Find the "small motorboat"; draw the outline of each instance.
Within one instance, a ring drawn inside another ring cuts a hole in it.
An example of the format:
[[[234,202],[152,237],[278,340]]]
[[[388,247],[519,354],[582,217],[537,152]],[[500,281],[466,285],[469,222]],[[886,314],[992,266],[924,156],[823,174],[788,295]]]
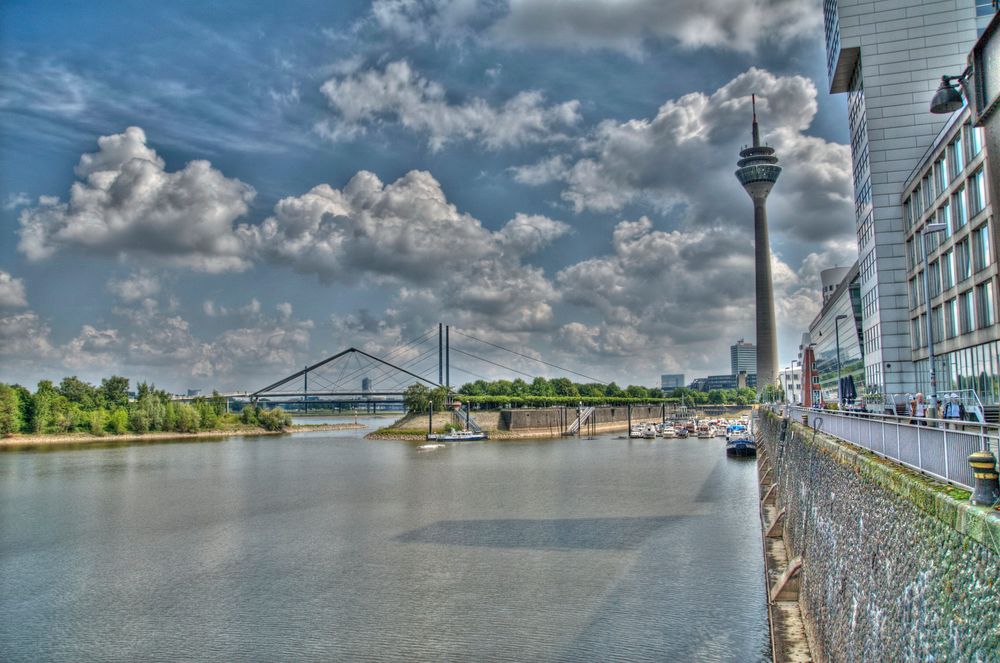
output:
[[[727,455],[732,456],[756,456],[756,447],[754,438],[748,433],[744,432],[731,437],[727,443],[726,448]]]

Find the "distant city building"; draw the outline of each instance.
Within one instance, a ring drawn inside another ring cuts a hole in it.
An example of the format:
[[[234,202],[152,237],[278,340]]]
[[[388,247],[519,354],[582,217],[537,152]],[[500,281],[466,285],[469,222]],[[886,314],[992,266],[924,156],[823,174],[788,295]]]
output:
[[[740,379],[740,375],[713,375],[703,378],[704,382],[700,389],[702,391],[709,391],[719,389],[735,389],[740,387],[739,383]],[[745,387],[756,388],[757,384],[757,377],[755,374],[745,375],[746,381]]]
[[[202,393],[202,389],[187,389],[186,395],[189,397],[196,397],[201,395]]]
[[[362,380],[362,392],[366,394],[372,392],[371,385],[371,379],[368,377],[364,377]]]
[[[823,402],[838,402],[838,375],[843,378],[850,376],[858,398],[866,393],[865,364],[861,333],[862,315],[859,276],[859,269],[856,262],[828,299],[809,327],[809,346],[813,351],[810,381]]]
[[[790,366],[779,371],[779,382],[784,395],[785,402],[793,404],[798,404],[803,402],[802,366],[798,361],[793,360]]]
[[[755,375],[757,372],[757,347],[752,343],[748,343],[741,339],[735,344],[730,346],[731,354],[731,374],[735,376],[740,372],[744,371],[749,375]]]
[[[915,374],[916,390],[931,396],[929,380],[926,299],[924,291],[925,265],[930,299],[937,393],[974,389],[985,404],[1000,404],[1000,328],[997,310],[997,277],[998,229],[994,217],[982,129],[972,125],[970,109],[966,107],[954,113],[906,183],[902,197],[908,301],[909,330]],[[930,223],[945,223],[945,230],[926,234],[926,262],[921,231]]]
[[[823,0],[830,93],[848,93],[847,106],[852,151],[855,218],[860,269],[859,284],[863,318],[862,331],[870,351],[865,354],[865,377],[870,390],[897,393],[914,389],[914,373],[909,336],[905,261],[898,251],[904,241],[902,211],[899,202],[909,175],[949,118],[929,113],[929,104],[941,75],[960,73],[965,67],[965,55],[976,40],[978,28],[984,28],[993,15],[989,0],[959,0],[952,3],[840,0]],[[817,367],[824,360],[817,348]]]
[[[820,271],[820,275],[822,291],[822,300],[825,305],[830,295],[835,291],[837,287],[849,271],[851,267],[836,267]]]
[[[695,378],[688,387],[691,389],[701,391],[706,391],[707,378]]]
[[[661,390],[668,391],[685,386],[684,374],[661,374]]]

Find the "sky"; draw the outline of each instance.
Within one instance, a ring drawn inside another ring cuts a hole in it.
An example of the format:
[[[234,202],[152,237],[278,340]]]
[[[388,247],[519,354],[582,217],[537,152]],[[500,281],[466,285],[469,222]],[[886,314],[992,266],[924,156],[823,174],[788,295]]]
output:
[[[7,2],[0,5],[0,382],[34,383],[73,374],[92,381],[116,373],[171,389],[253,390],[349,346],[382,356],[442,322],[459,331],[607,381],[655,386],[661,373],[728,374],[730,344],[754,337],[752,204],[733,176],[739,149],[750,141],[750,95],[755,93],[763,140],[774,147],[784,169],[768,203],[781,366],[796,358],[799,339],[820,306],[819,271],[856,260],[845,97],[827,94],[821,0],[391,0],[368,2]],[[479,345],[466,348],[455,334],[455,346],[534,375],[565,376],[554,368]],[[517,376],[465,355],[452,363],[452,382]],[[394,354],[400,362],[415,359],[415,349]]]

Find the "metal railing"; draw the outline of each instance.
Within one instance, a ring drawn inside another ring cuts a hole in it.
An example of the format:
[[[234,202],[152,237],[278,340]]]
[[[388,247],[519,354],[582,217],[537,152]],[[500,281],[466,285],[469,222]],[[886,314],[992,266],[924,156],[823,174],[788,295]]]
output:
[[[795,406],[785,406],[785,415],[797,418],[806,415],[822,419],[821,431],[839,438],[926,474],[971,490],[974,484],[973,472],[967,460],[971,453],[981,450],[989,450],[996,454],[1000,448],[1000,430],[997,426],[978,422],[937,419],[914,419],[874,413],[812,409]]]

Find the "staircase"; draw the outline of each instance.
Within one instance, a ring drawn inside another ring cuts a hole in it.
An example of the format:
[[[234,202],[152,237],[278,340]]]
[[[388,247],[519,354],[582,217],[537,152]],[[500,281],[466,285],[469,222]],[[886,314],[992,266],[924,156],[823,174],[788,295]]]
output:
[[[996,405],[983,405],[983,413],[986,423],[996,424],[1000,423],[1000,406]]]
[[[476,423],[469,413],[463,410],[457,410],[453,412],[456,419],[457,419],[463,430],[469,430],[480,434],[482,431],[481,427]]]
[[[578,418],[571,423],[563,433],[563,435],[573,435],[578,432],[582,424],[586,422],[593,414],[595,409],[592,405],[581,410]]]

